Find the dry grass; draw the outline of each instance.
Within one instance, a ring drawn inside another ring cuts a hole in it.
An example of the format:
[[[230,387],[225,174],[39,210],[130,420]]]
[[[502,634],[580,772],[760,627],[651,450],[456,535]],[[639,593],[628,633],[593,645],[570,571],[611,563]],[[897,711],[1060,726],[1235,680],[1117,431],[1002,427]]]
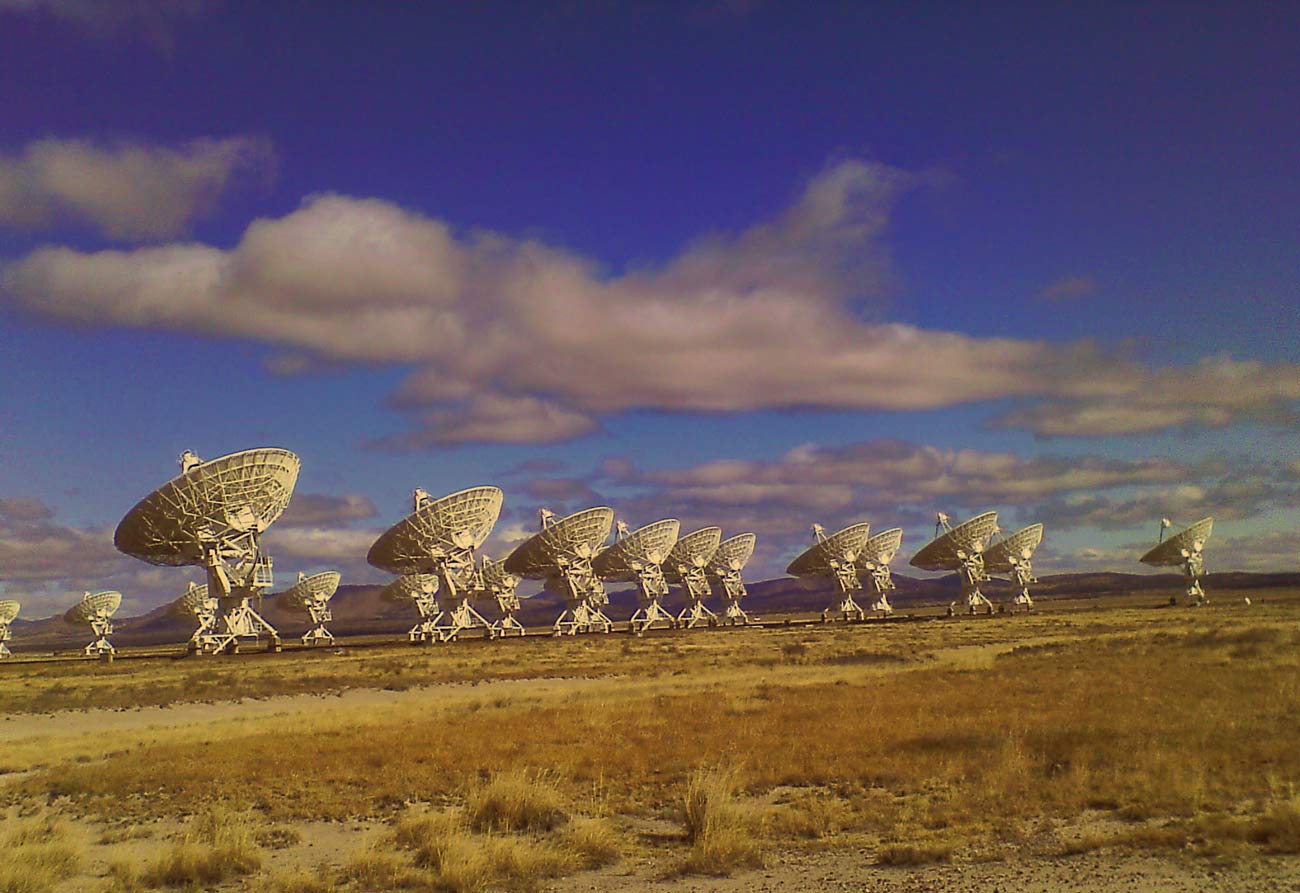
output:
[[[75,848],[65,841],[62,828],[58,823],[47,818],[32,819],[28,818],[7,823],[0,835],[0,893],[46,893],[55,889],[59,883],[75,874],[80,865],[81,859]]]
[[[209,887],[233,877],[253,873],[262,866],[262,852],[256,840],[258,829],[249,816],[230,813],[215,807],[194,819],[183,837],[156,861],[146,866],[139,874],[139,880],[147,887],[187,888],[196,886]]]
[[[731,766],[709,769],[697,769],[688,779],[683,796],[682,811],[686,835],[691,847],[678,869],[681,873],[719,875],[729,875],[739,868],[760,867],[763,863],[762,849],[757,838],[758,822],[753,809],[738,800],[739,772]]]
[[[882,866],[916,866],[951,861],[955,851],[954,845],[950,842],[940,840],[936,841],[917,841],[888,843],[881,846],[876,854],[875,863]]]
[[[493,774],[487,784],[477,785],[470,790],[466,803],[466,819],[471,829],[481,832],[550,831],[569,820],[564,808],[564,798],[557,786],[557,780],[552,773],[530,773],[520,767],[505,771]]]

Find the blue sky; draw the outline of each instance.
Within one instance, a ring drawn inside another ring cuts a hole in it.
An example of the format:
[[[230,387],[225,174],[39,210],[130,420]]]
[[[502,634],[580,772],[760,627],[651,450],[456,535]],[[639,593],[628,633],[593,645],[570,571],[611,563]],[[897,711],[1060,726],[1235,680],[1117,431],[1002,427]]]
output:
[[[775,576],[807,541],[809,524],[905,526],[904,555],[922,546],[934,514],[1001,509],[1005,526],[1047,523],[1039,571],[1133,570],[1159,519],[1218,518],[1211,568],[1293,569],[1297,552],[1300,254],[1299,16],[1285,5],[906,5],[733,2],[431,5],[0,0],[0,587],[33,617],[61,610],[86,588],[121,588],[129,611],[155,606],[185,588],[186,572],[151,569],[112,552],[111,528],[139,497],[171,476],[182,448],[210,457],[262,444],[291,448],[304,459],[296,504],[266,538],[284,572],[339,567],[350,582],[384,579],[363,563],[367,543],[404,512],[411,487],[442,493],[486,482],[504,487],[507,507],[489,550],[501,554],[533,527],[538,506],[567,511],[606,501],[635,527],[666,515],[760,535],[751,577]]]

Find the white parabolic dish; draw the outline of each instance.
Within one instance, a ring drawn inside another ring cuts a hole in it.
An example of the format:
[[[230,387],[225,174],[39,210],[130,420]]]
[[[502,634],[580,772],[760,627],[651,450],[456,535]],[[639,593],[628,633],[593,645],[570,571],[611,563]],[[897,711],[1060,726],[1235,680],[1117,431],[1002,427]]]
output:
[[[110,617],[117,611],[121,604],[122,596],[120,592],[114,591],[103,591],[91,594],[86,594],[80,602],[72,607],[63,617],[68,623],[85,623],[99,617]]]
[[[849,563],[855,562],[863,550],[869,538],[870,528],[867,522],[852,525],[816,543],[791,562],[787,569],[787,574],[800,577],[819,576],[832,576],[835,572],[829,563],[833,560]]]
[[[555,573],[557,557],[577,555],[584,552],[593,557],[608,537],[614,521],[614,511],[607,507],[594,507],[576,513],[551,524],[520,545],[504,561],[504,569],[512,574],[529,579],[543,579]]]
[[[18,615],[20,608],[20,603],[14,600],[9,600],[0,600],[0,624],[7,624],[14,620]]]
[[[119,524],[114,537],[115,546],[125,554],[159,566],[201,565],[204,558],[203,541],[213,533],[234,529],[263,531],[275,521],[288,505],[298,476],[301,460],[294,454],[284,449],[264,448],[240,452],[205,462],[169,481],[135,505]]]
[[[702,568],[706,567],[721,543],[722,530],[715,526],[707,526],[679,538],[669,553],[669,558],[664,562],[663,572],[666,579],[675,582],[684,582],[677,570],[679,565]]]
[[[756,545],[756,533],[746,532],[732,537],[720,543],[709,562],[707,570],[715,576],[721,577],[728,571],[738,571],[744,568],[752,556]]]
[[[1213,517],[1207,517],[1191,525],[1176,535],[1168,538],[1149,551],[1140,559],[1141,563],[1156,566],[1181,566],[1186,558],[1181,554],[1184,550],[1191,552],[1195,551],[1195,543],[1199,540],[1203,545],[1209,538],[1212,532]]]
[[[960,551],[972,552],[976,544],[983,548],[997,529],[997,512],[989,511],[972,518],[958,525],[935,539],[914,555],[910,562],[911,565],[926,570],[958,570],[962,564],[956,552]]]
[[[863,547],[858,559],[859,565],[869,562],[880,565],[888,565],[894,558],[900,547],[903,532],[901,528],[893,528],[872,536]]]
[[[193,586],[170,604],[168,608],[168,613],[180,616],[197,616],[208,597],[208,588],[207,584]]]
[[[373,566],[398,574],[427,570],[431,556],[448,554],[459,549],[478,548],[489,536],[497,521],[503,504],[503,493],[498,487],[480,486],[460,491],[427,503],[411,513],[380,536],[369,550],[367,560]]]
[[[336,571],[328,571],[309,576],[299,581],[283,594],[287,604],[301,606],[318,601],[328,601],[336,592],[341,582],[341,574]]]
[[[1041,542],[1044,528],[1040,522],[1029,526],[999,541],[986,549],[984,556],[985,569],[993,572],[1006,573],[1012,570],[1010,558],[1029,559]]]
[[[636,581],[637,573],[631,564],[660,565],[666,561],[677,541],[681,523],[675,519],[664,519],[642,527],[619,540],[599,553],[592,561],[592,570],[603,579],[614,581]]]

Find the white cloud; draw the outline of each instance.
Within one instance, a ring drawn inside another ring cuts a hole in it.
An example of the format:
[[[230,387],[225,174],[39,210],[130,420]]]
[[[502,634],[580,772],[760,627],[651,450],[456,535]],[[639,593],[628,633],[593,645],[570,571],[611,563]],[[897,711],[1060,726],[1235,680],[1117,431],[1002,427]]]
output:
[[[71,25],[96,38],[126,37],[141,40],[168,52],[173,49],[175,28],[188,20],[196,20],[212,3],[208,0],[0,0],[0,14],[11,13],[48,16]]]
[[[112,239],[135,241],[157,239],[183,234],[195,220],[210,214],[237,175],[268,172],[274,156],[267,142],[241,136],[222,140],[200,139],[176,148],[129,143],[107,147],[80,140],[45,139],[31,142],[18,155],[0,155],[0,226],[29,230],[49,229],[67,221],[92,225]]]
[[[881,165],[847,160],[814,177],[789,209],[738,234],[704,237],[661,266],[607,274],[592,260],[531,240],[485,231],[466,232],[383,201],[318,195],[284,218],[257,220],[230,251],[195,244],[90,253],[44,248],[5,268],[2,285],[12,303],[46,315],[80,322],[155,327],[256,339],[290,349],[298,356],[333,362],[392,362],[416,366],[391,399],[411,412],[418,429],[381,442],[397,450],[464,441],[544,442],[577,437],[594,430],[600,415],[641,408],[674,411],[737,411],[796,407],[912,410],[1009,397],[1048,402],[1006,414],[998,424],[1027,426],[1042,434],[1146,431],[1194,418],[1215,423],[1273,410],[1300,395],[1300,368],[1217,359],[1184,369],[1158,369],[1100,350],[1089,342],[1059,344],[1010,338],[987,338],[874,321],[863,308],[878,305],[891,274],[882,238],[895,198],[918,178]]]

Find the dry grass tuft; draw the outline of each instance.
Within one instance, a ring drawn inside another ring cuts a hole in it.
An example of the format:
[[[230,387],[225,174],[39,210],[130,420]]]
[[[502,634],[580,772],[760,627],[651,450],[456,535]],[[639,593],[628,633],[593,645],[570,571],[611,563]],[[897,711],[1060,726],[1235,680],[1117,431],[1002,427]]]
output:
[[[951,861],[956,848],[950,842],[944,841],[918,841],[903,843],[891,843],[882,845],[876,855],[876,864],[883,866],[910,866],[931,864]]]
[[[151,887],[179,887],[212,886],[232,877],[250,874],[261,867],[262,857],[256,838],[259,830],[248,815],[227,812],[219,808],[214,808],[194,819],[189,830],[171,849],[141,873],[143,883]]]
[[[619,837],[608,821],[600,818],[579,817],[572,820],[565,830],[562,846],[574,855],[583,869],[594,869],[618,862],[622,855]]]
[[[466,813],[468,824],[473,830],[482,832],[551,831],[568,820],[563,796],[558,789],[554,777],[543,772],[531,777],[521,768],[492,775],[487,783],[470,789],[466,799]]]
[[[352,854],[338,871],[337,878],[340,883],[352,884],[364,890],[382,890],[427,889],[431,883],[430,875],[412,867],[392,854],[371,846]]]
[[[1269,852],[1291,854],[1300,853],[1300,797],[1292,797],[1289,801],[1278,804],[1253,822],[1249,830],[1249,839]]]
[[[688,780],[683,802],[683,812],[686,834],[692,845],[678,871],[688,874],[729,875],[741,867],[761,867],[764,860],[755,835],[757,824],[751,810],[747,810],[737,799],[739,784],[738,774],[735,769],[719,768],[715,769],[697,769]]]
[[[63,840],[63,830],[57,822],[47,818],[18,820],[0,839],[0,893],[46,893],[55,889],[60,882],[72,876],[80,867],[80,859],[76,851]]]

